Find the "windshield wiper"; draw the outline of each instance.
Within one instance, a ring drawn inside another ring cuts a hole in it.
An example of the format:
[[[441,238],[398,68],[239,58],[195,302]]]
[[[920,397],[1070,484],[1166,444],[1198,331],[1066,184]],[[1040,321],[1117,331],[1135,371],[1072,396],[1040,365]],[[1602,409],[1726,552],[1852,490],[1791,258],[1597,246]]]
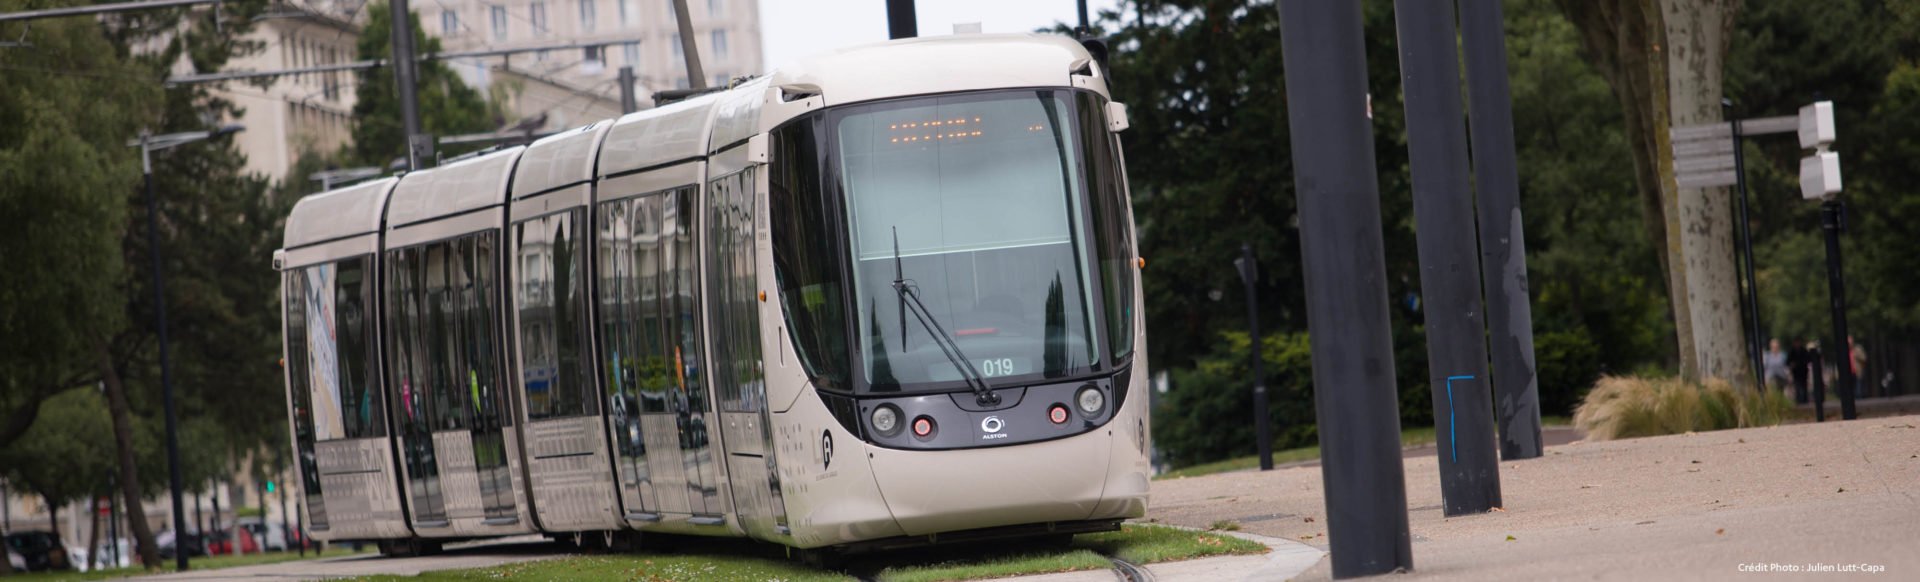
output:
[[[900,298],[902,305],[911,309],[916,317],[934,338],[936,345],[955,367],[974,392],[978,403],[983,406],[992,406],[1000,404],[1001,398],[966,357],[957,344],[938,323],[922,302],[913,286],[908,285],[904,277],[898,242],[897,227],[893,227],[894,256],[896,273],[892,286]],[[905,345],[904,313],[902,319],[902,349]]]

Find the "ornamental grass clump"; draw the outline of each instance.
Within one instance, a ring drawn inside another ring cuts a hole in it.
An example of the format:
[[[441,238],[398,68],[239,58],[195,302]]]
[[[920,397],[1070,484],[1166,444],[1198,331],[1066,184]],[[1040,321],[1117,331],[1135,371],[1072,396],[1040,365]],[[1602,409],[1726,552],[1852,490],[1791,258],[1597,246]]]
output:
[[[1607,375],[1598,381],[1575,412],[1573,422],[1592,440],[1607,440],[1780,424],[1788,417],[1793,407],[1783,394],[1776,391],[1736,390],[1724,381],[1716,379],[1695,383],[1676,378],[1616,377]]]

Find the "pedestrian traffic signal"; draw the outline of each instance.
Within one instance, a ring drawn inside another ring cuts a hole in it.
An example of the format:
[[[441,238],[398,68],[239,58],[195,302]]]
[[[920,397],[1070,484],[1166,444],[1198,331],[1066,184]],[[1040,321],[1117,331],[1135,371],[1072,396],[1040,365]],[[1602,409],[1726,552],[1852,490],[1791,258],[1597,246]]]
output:
[[[275,483],[270,480],[265,483],[265,491],[268,493],[273,493],[275,490]]]

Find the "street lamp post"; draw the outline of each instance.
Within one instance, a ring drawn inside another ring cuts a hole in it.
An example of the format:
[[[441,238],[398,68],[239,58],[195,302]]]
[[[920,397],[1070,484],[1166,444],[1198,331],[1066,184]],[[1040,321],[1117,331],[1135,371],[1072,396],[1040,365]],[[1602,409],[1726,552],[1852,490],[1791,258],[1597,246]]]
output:
[[[1233,261],[1245,285],[1248,310],[1255,424],[1257,447],[1261,471],[1273,469],[1268,388],[1264,382],[1263,345],[1258,322],[1257,284],[1258,274],[1253,251],[1249,243],[1242,243],[1242,256]]]
[[[152,152],[241,131],[245,128],[235,123],[212,131],[186,132],[155,136],[145,135],[129,142],[128,146],[141,148],[142,164],[147,218],[149,251],[152,267],[151,276],[155,303],[156,323],[164,399],[166,439],[173,521],[176,544],[176,563],[178,571],[188,571],[189,557],[185,547],[186,535],[184,508],[182,497],[183,489],[178,440],[176,405],[171,370],[161,252],[157,230],[157,206],[151,159]]]

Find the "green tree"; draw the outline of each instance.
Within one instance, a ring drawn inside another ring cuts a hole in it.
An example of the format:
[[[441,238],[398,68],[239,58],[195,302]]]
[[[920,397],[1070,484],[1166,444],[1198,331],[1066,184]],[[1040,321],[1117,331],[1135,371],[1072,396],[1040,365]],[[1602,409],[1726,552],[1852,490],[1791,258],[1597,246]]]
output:
[[[441,61],[421,61],[416,70],[417,94],[422,131],[438,136],[491,131],[503,123],[498,109],[488,104],[480,93],[469,87]],[[392,71],[386,67],[359,72],[350,157],[361,165],[384,167],[396,159],[406,157],[406,142],[399,103]],[[388,59],[391,53],[391,11],[385,2],[375,2],[363,8],[368,16],[357,45],[358,57],[363,60]],[[420,27],[418,15],[410,18],[416,51],[426,54],[442,51],[439,40],[426,35]]]

